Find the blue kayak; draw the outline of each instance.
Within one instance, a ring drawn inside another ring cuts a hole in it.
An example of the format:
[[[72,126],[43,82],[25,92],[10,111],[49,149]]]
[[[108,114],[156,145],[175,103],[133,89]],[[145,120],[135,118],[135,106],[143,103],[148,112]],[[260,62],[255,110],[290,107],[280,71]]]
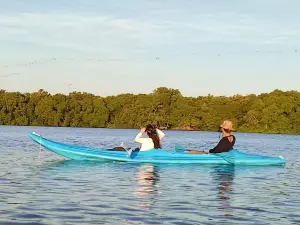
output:
[[[285,164],[285,160],[282,156],[277,157],[273,157],[243,153],[237,150],[232,150],[226,153],[214,154],[188,154],[183,151],[179,152],[169,151],[161,149],[155,149],[147,151],[134,151],[130,154],[125,151],[112,151],[108,149],[101,149],[65,144],[49,140],[33,132],[29,134],[29,137],[45,148],[57,154],[72,160],[107,160],[128,162],[149,163],[185,164],[223,164],[246,165],[278,165]]]

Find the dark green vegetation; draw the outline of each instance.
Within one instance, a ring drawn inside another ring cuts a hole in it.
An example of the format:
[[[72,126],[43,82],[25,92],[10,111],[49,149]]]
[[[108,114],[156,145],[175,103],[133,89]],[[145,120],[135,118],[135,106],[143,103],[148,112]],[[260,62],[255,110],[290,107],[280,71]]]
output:
[[[229,119],[233,121],[237,131],[248,132],[289,133],[300,133],[300,93],[296,91],[291,91],[285,92],[277,90],[267,94],[242,96],[238,95],[230,97],[214,96],[196,97],[183,97],[178,90],[161,87],[150,94],[122,94],[117,96],[101,97],[86,93],[73,92],[68,95],[60,94],[52,95],[43,90],[32,93],[7,92],[0,89],[0,125],[27,125],[79,127],[136,128],[143,126],[148,123],[152,123],[170,129],[197,130],[216,131],[220,123],[225,119]]]

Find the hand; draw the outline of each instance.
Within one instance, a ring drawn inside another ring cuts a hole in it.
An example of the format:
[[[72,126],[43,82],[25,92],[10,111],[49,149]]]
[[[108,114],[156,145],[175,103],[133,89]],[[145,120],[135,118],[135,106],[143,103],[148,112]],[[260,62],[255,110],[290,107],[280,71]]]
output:
[[[140,132],[143,133],[146,131],[146,128],[141,128]]]

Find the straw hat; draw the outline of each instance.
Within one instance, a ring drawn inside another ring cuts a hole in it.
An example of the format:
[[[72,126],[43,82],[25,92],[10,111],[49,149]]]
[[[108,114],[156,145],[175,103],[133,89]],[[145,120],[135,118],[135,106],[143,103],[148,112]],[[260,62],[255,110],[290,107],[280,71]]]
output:
[[[234,131],[233,126],[233,125],[232,121],[228,120],[224,120],[222,124],[221,123],[220,128],[222,128],[227,130]]]

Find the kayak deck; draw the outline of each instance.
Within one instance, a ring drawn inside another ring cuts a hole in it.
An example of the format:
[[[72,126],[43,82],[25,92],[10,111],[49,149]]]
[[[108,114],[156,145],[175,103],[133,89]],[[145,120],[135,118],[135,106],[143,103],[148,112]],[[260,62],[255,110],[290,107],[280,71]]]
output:
[[[30,133],[29,137],[45,148],[57,154],[73,160],[108,160],[128,162],[149,163],[157,163],[180,164],[233,164],[256,165],[275,165],[284,164],[285,160],[281,157],[272,157],[242,153],[236,150],[232,150],[229,152],[218,154],[187,154],[184,152],[173,152],[161,149],[157,149],[146,151],[133,151],[128,158],[127,151],[113,151],[101,148],[92,148],[61,143],[46,139],[35,133]]]

